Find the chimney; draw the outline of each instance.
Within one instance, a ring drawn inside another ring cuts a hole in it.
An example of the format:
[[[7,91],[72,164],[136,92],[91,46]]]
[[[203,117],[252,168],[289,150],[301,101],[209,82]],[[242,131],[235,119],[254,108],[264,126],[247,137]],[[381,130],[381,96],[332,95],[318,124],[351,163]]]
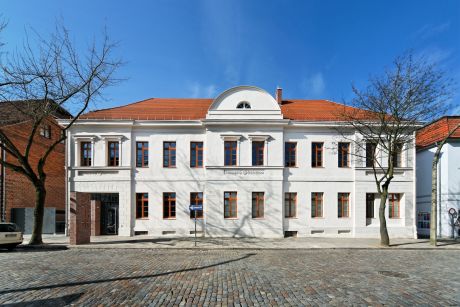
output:
[[[282,103],[282,88],[278,87],[277,86],[275,98],[280,106]]]

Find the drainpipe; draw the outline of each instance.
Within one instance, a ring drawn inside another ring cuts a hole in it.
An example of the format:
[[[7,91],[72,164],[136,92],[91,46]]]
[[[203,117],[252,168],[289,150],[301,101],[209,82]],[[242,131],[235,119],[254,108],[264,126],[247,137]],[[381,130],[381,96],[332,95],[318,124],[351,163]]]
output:
[[[2,164],[1,168],[0,185],[0,221],[5,223],[6,219],[6,200],[5,196],[6,188],[6,179],[5,181],[6,172],[5,174],[6,169]],[[4,162],[6,158],[6,154],[4,150],[4,149],[0,149],[0,159]]]

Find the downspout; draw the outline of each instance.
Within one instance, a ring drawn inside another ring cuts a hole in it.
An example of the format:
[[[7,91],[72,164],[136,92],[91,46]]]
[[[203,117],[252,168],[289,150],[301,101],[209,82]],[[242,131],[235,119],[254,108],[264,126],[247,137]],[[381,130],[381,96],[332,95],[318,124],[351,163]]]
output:
[[[6,174],[6,169],[2,164],[1,168],[0,185],[0,221],[5,223],[6,219],[6,192],[6,182],[5,178]],[[6,153],[4,149],[0,149],[0,157],[2,161],[5,161],[6,157]]]

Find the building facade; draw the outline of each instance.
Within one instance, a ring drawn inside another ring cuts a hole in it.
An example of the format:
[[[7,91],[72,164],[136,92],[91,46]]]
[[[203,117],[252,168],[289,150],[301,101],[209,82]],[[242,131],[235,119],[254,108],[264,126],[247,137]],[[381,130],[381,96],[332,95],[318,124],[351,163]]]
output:
[[[442,149],[438,164],[437,174],[438,184],[438,196],[437,229],[439,237],[444,238],[459,237],[460,233],[460,226],[456,221],[460,213],[460,129],[457,129],[446,142]],[[420,237],[429,237],[430,231],[431,200],[432,180],[432,163],[436,148],[437,143],[443,140],[460,122],[460,116],[446,116],[420,129],[417,134],[417,155],[416,153],[417,164],[417,230]],[[454,212],[456,212],[457,218],[455,216]]]
[[[7,168],[0,166],[0,221],[16,222],[24,233],[31,233],[33,225],[33,219],[35,203],[35,190],[33,185],[26,176]],[[65,233],[65,215],[66,193],[65,172],[65,145],[60,143],[48,158],[45,168],[47,175],[46,186],[47,192],[45,206],[43,233]],[[31,120],[21,109],[27,107],[20,104],[28,103],[27,108],[32,103],[43,103],[39,101],[13,101],[13,102],[0,102],[0,128],[20,151],[25,150],[32,127]],[[72,115],[63,109],[58,111],[47,119],[37,132],[31,147],[29,159],[31,165],[37,165],[40,158],[51,144],[60,138],[62,132],[56,118],[68,118]],[[17,163],[15,158],[0,148],[0,159],[13,164]]]
[[[154,236],[186,236],[194,233],[194,214],[197,213],[198,234],[220,237],[238,236],[261,237],[310,236],[379,237],[378,202],[372,168],[354,154],[353,139],[360,138],[351,129],[346,136],[335,128],[340,124],[337,113],[343,105],[324,100],[283,100],[280,88],[275,98],[259,87],[241,86],[227,90],[214,99],[150,99],[121,107],[91,112],[81,117],[69,131],[67,149],[68,191],[92,193],[94,234],[117,234],[127,236],[146,234]],[[415,149],[402,150],[387,210],[389,235],[393,237],[415,237]],[[189,212],[190,204],[203,206],[203,211]]]

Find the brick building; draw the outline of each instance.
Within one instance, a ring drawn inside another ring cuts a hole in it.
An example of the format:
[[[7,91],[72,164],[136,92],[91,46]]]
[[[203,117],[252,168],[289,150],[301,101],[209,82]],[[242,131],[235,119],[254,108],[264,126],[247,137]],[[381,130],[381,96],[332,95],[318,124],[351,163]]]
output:
[[[25,176],[10,169],[0,166],[0,217],[2,221],[11,221],[17,223],[25,233],[31,233],[33,222],[33,214],[35,203],[35,190],[32,184]],[[65,228],[65,172],[64,168],[65,152],[65,144],[59,144],[48,159],[45,168],[47,174],[46,185],[47,190],[46,205],[43,232],[47,233],[64,232]],[[0,127],[20,150],[24,150],[29,136],[32,125],[31,119],[25,114],[21,112],[21,104],[27,103],[22,101],[0,103]],[[53,114],[38,131],[31,149],[30,160],[32,165],[36,166],[39,159],[47,148],[60,137],[62,132],[55,118],[68,118],[72,115],[65,110],[61,109]],[[17,163],[14,158],[0,148],[0,158],[11,163]]]

